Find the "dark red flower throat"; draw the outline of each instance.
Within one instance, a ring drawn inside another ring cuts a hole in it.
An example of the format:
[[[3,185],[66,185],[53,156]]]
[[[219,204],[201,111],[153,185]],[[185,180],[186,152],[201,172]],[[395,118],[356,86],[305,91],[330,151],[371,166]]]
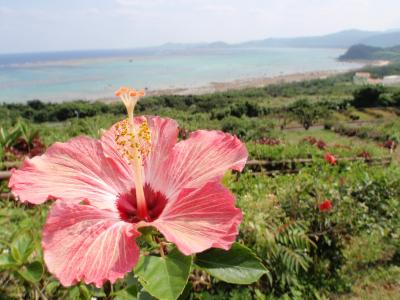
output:
[[[121,219],[126,222],[135,223],[143,221],[151,222],[158,218],[161,213],[164,209],[167,203],[167,199],[163,193],[159,192],[155,192],[148,184],[144,184],[144,193],[147,205],[148,215],[146,218],[141,218],[138,216],[137,209],[136,191],[133,187],[130,192],[123,194],[119,195],[117,199],[116,205]]]

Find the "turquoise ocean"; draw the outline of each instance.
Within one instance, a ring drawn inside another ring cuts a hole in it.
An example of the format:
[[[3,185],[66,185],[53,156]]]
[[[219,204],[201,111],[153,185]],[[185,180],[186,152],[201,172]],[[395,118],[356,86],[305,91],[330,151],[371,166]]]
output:
[[[45,101],[60,101],[80,99],[86,99],[91,100],[112,97],[114,92],[119,86],[124,85],[152,90],[204,87],[213,82],[227,82],[236,80],[275,76],[317,71],[341,71],[361,67],[356,63],[337,62],[337,57],[344,53],[345,49],[309,49],[287,48],[222,48],[220,49],[204,49],[180,51],[140,51],[134,50],[85,51],[21,54],[6,54],[0,55],[0,102],[24,102],[28,100],[37,99]]]

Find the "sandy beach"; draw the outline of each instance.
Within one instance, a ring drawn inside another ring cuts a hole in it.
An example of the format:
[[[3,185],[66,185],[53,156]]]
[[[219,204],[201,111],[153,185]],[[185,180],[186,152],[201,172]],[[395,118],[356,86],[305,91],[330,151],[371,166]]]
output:
[[[230,90],[238,90],[251,87],[255,88],[262,87],[273,84],[296,82],[315,79],[321,79],[340,74],[346,73],[348,71],[316,71],[314,72],[299,73],[270,77],[266,77],[243,79],[225,82],[212,82],[208,85],[199,87],[169,89],[167,89],[148,91],[147,95],[169,95],[173,94],[177,95],[200,94],[205,94],[217,92],[222,92]]]
[[[223,82],[212,82],[207,85],[199,87],[163,89],[157,90],[148,90],[146,94],[150,96],[169,95],[194,95],[207,94],[217,92],[222,92],[230,90],[238,90],[248,88],[256,88],[263,87],[268,85],[304,81],[316,79],[324,79],[333,76],[359,70],[358,67],[357,69],[347,70],[341,70],[319,71],[308,72],[289,74],[270,77],[264,77],[252,78]],[[375,61],[367,61],[355,61],[358,63],[362,64],[362,67],[369,66],[384,66],[390,64],[390,61],[383,60]]]
[[[218,92],[222,92],[230,90],[238,90],[248,88],[258,88],[274,84],[297,82],[318,79],[323,79],[328,77],[346,73],[350,70],[344,71],[319,71],[298,73],[268,77],[250,78],[224,82],[212,82],[208,85],[197,87],[188,87],[165,89],[150,90],[150,89],[146,90],[146,96],[176,95],[197,95],[208,94]],[[95,101],[110,102],[118,101],[114,98],[100,98]]]

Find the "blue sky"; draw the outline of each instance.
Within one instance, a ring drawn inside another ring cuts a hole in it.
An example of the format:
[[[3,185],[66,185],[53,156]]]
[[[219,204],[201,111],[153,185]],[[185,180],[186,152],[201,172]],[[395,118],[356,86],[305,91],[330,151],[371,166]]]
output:
[[[217,41],[236,42],[269,37],[316,35],[352,28],[372,30],[380,30],[400,28],[400,0],[240,0],[66,0],[0,0],[0,53],[62,50],[89,49],[130,48],[162,44],[166,42],[202,42]]]

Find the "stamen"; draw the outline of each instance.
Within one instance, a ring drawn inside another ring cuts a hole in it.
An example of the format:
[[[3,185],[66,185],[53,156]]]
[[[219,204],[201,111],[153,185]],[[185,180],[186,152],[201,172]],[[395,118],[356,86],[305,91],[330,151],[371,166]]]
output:
[[[130,162],[134,176],[134,181],[136,193],[137,209],[138,217],[143,220],[149,220],[149,215],[143,189],[142,170],[143,161],[149,154],[151,147],[151,140],[150,131],[146,120],[140,124],[138,132],[136,132],[133,115],[134,109],[140,97],[144,96],[144,91],[137,91],[133,89],[129,89],[125,87],[122,87],[114,94],[120,97],[127,109],[128,119],[121,122],[120,125],[116,126],[116,132],[115,141],[124,157]]]
[[[115,135],[115,141],[120,151],[129,163],[133,163],[133,156],[132,154],[135,149],[139,152],[142,161],[142,165],[149,154],[151,150],[151,139],[150,130],[146,119],[140,125],[135,136],[130,129],[129,121],[130,120],[126,119],[116,124],[115,127],[116,134]]]

